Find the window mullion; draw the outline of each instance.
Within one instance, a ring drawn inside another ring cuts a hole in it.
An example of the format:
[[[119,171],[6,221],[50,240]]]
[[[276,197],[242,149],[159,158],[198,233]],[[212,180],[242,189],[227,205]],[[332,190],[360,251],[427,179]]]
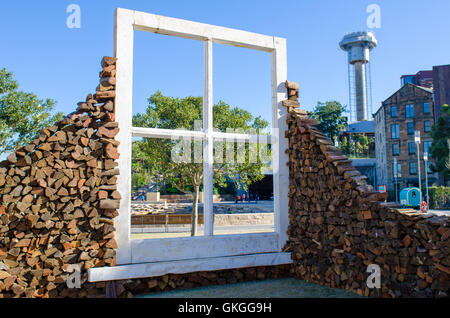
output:
[[[213,236],[213,154],[213,102],[212,98],[213,94],[212,63],[212,40],[209,39],[204,42],[204,86],[203,109],[203,128],[206,135],[203,148],[203,179],[204,201],[203,213],[204,231],[205,236]]]

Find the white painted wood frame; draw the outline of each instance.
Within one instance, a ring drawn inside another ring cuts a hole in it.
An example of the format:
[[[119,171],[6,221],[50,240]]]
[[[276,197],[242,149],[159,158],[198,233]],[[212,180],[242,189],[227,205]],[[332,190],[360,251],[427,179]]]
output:
[[[118,59],[117,64],[117,77],[115,110],[120,129],[117,139],[120,143],[119,149],[120,157],[118,161],[121,172],[118,178],[118,189],[122,195],[119,214],[115,222],[118,247],[115,267],[89,268],[89,281],[99,281],[157,276],[169,273],[184,273],[205,270],[215,270],[253,266],[273,265],[291,263],[290,254],[281,252],[287,239],[288,217],[288,158],[284,151],[289,146],[283,132],[287,131],[286,122],[286,111],[281,102],[286,99],[286,90],[284,86],[287,76],[286,40],[281,38],[140,12],[118,8],[115,15],[115,55]],[[192,237],[132,240],[130,236],[131,232],[130,216],[131,190],[131,157],[132,137],[163,138],[189,137],[203,141],[204,181],[204,235]],[[132,127],[133,30],[139,30],[202,41],[204,42],[204,82],[203,131],[174,130]],[[259,142],[272,144],[273,159],[275,231],[268,233],[221,235],[213,235],[213,140]],[[213,74],[212,63],[213,43],[217,43],[263,51],[271,53],[272,81],[272,137],[243,134],[231,134],[213,131]]]

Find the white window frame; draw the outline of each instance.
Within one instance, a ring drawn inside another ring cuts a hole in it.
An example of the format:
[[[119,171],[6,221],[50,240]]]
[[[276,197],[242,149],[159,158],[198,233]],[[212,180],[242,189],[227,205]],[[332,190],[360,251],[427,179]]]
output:
[[[120,157],[118,161],[121,173],[118,177],[118,189],[122,195],[119,212],[119,216],[115,219],[117,245],[116,266],[89,269],[89,281],[101,281],[156,276],[168,273],[186,273],[196,271],[285,264],[291,263],[290,254],[281,251],[287,240],[288,218],[288,192],[289,182],[288,157],[285,151],[289,145],[283,133],[287,130],[286,117],[287,113],[281,102],[287,98],[285,83],[287,76],[286,39],[195,22],[118,8],[115,15],[115,57],[117,57],[116,75],[117,79],[115,109],[120,131],[116,138],[120,142],[119,149]],[[214,140],[229,141],[252,141],[259,140],[259,136],[219,133],[213,131],[212,111],[213,107],[212,64],[212,43],[217,43],[267,52],[271,53],[272,119],[272,135],[268,141],[273,144],[274,213],[275,231],[268,233],[213,235],[213,182],[212,157]],[[179,137],[190,137],[204,140],[204,236],[157,239],[131,239],[130,209],[131,197],[131,159],[132,137],[166,138]],[[132,127],[133,31],[138,30],[196,40],[204,41],[204,84],[203,131],[172,130]]]

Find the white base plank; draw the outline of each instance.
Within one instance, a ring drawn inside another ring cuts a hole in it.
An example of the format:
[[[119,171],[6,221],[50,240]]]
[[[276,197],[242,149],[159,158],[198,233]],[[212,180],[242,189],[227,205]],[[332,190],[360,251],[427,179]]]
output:
[[[266,253],[262,254],[258,254],[235,256],[196,259],[175,261],[122,265],[111,267],[106,267],[90,268],[88,271],[88,282],[94,282],[120,280],[141,278],[156,277],[168,274],[179,274],[203,271],[210,271],[239,268],[288,264],[292,263],[291,257],[291,253]]]

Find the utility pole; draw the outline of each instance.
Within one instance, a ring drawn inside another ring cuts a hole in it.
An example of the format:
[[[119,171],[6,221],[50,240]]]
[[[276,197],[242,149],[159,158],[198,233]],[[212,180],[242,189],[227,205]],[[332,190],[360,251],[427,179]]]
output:
[[[428,152],[424,152],[425,171],[426,185],[426,195],[427,211],[428,213],[429,207],[429,202],[428,185],[428,180],[427,176],[428,172],[428,163],[427,165],[428,157]]]
[[[420,131],[418,130],[416,131],[415,132],[415,142],[417,146],[417,151],[418,167],[417,172],[418,170],[418,175],[420,198],[420,202],[419,207],[422,203],[422,199],[421,182],[420,163]]]
[[[397,159],[398,158],[394,157],[393,169],[394,175],[395,190],[396,196],[396,202],[398,202],[398,197],[397,182],[398,172]]]

